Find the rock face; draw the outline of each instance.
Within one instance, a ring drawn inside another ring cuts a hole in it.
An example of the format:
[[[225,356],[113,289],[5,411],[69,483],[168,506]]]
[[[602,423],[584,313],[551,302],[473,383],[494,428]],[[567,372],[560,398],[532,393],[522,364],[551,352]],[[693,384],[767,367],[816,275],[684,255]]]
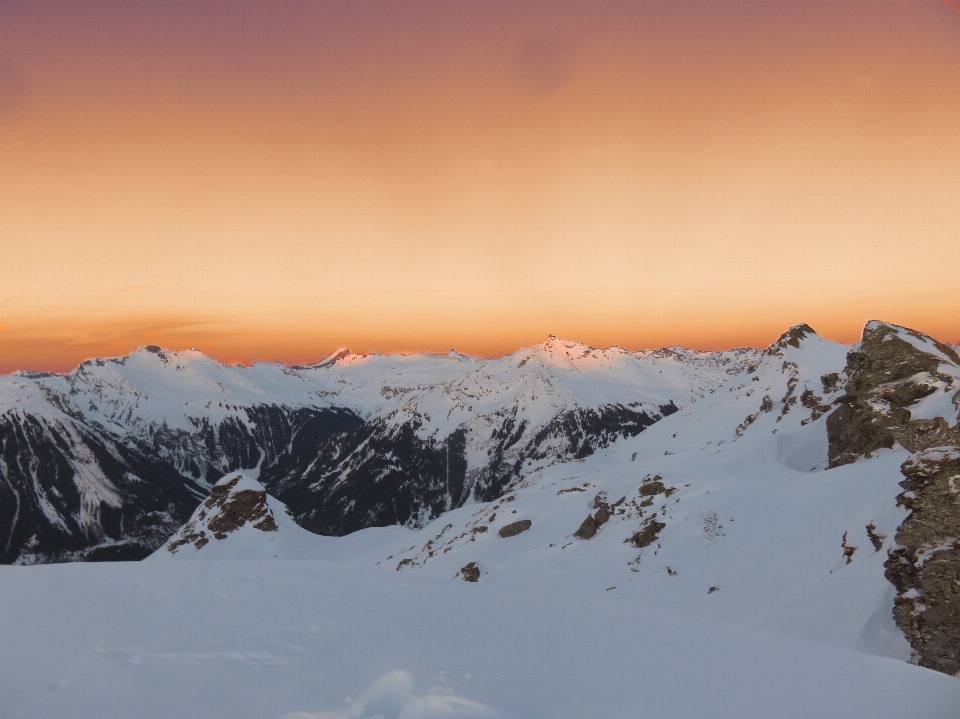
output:
[[[905,479],[901,484],[905,491],[898,498],[899,503],[910,508],[911,513],[899,528],[895,538],[898,546],[890,551],[885,567],[887,577],[898,591],[893,616],[910,643],[920,665],[950,674],[960,673],[960,448],[931,448],[919,453],[903,464],[902,469]]]
[[[862,341],[849,354],[841,377],[823,376],[824,386],[840,384],[846,393],[834,402],[840,406],[827,417],[830,467],[836,467],[869,457],[878,450],[899,445],[915,455],[902,465],[904,492],[899,495],[897,503],[912,510],[897,532],[894,548],[889,551],[885,575],[898,591],[893,617],[911,645],[918,664],[954,675],[960,671],[960,500],[960,390],[960,358],[954,348],[914,330],[873,321],[866,326]],[[882,546],[882,540],[868,524],[866,533],[875,546]],[[848,563],[854,551],[844,540]]]
[[[27,564],[72,561],[110,561],[143,559],[165,542],[190,515],[208,490],[179,472],[134,438],[119,436],[101,427],[88,425],[57,409],[42,416],[14,410],[0,416],[0,562]]]
[[[26,564],[69,561],[141,560],[161,546],[190,516],[225,469],[254,466],[270,457],[315,446],[329,436],[363,422],[348,410],[330,409],[309,410],[255,407],[242,411],[242,419],[228,418],[215,427],[209,421],[199,422],[195,436],[160,425],[145,439],[116,425],[90,421],[80,410],[77,396],[37,392],[35,387],[21,387],[19,401],[0,415],[0,562]]]
[[[817,335],[814,329],[805,323],[801,323],[791,328],[781,335],[781,337],[767,350],[769,351],[786,349],[788,347],[799,348],[803,340],[808,337]]]
[[[830,467],[835,467],[853,462],[882,448],[892,448],[896,442],[914,453],[930,447],[960,444],[960,430],[950,426],[942,416],[914,417],[911,408],[932,395],[957,392],[960,387],[960,358],[952,348],[916,331],[872,321],[865,328],[862,342],[848,354],[844,377],[846,393],[835,402],[841,405],[827,417]]]
[[[519,479],[525,463],[578,458],[608,445],[619,437],[632,437],[676,409],[668,404],[657,415],[620,406],[569,410],[531,434],[530,428],[506,415],[493,430],[485,464],[469,468],[467,457],[472,432],[462,426],[443,438],[422,437],[419,419],[397,424],[378,418],[327,438],[305,451],[292,452],[264,470],[260,478],[275,496],[294,510],[297,522],[311,531],[338,536],[366,527],[399,524],[416,527],[471,500],[488,501],[498,498]]]

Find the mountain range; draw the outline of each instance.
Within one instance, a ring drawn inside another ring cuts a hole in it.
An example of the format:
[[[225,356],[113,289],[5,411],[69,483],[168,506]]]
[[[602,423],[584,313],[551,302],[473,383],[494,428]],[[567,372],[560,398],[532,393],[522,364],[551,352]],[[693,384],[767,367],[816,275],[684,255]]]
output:
[[[562,593],[570,580],[652,602],[653,597],[705,617],[740,622],[862,652],[903,659],[949,674],[960,673],[960,596],[955,578],[960,570],[960,360],[955,347],[907,328],[873,320],[853,347],[823,339],[805,324],[791,328],[767,349],[697,352],[676,347],[650,351],[593,348],[553,337],[500,359],[479,359],[458,354],[360,355],[341,350],[313,365],[292,367],[271,363],[227,367],[195,351],[173,352],[149,345],[124,357],[91,360],[64,375],[23,371],[0,378],[0,547],[4,564],[133,559],[334,557],[400,573],[515,586],[537,576],[537,586]]]

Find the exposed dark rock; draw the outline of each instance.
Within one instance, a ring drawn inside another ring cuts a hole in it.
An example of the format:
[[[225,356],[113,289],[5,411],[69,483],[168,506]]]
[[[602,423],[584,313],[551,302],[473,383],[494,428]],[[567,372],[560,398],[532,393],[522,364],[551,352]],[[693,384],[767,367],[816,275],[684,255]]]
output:
[[[574,534],[575,537],[586,540],[593,538],[597,533],[599,526],[593,515],[589,514]]]
[[[795,348],[799,348],[803,340],[809,336],[815,336],[816,332],[807,324],[801,323],[787,330],[767,351],[771,353],[776,350],[782,350],[789,346]]]
[[[464,581],[477,583],[479,581],[480,575],[480,566],[475,562],[471,562],[461,568],[460,573]]]
[[[198,550],[210,542],[209,533],[217,540],[225,539],[233,532],[247,524],[261,531],[268,532],[279,531],[272,512],[267,504],[267,493],[262,490],[247,488],[234,491],[242,477],[238,476],[222,480],[211,490],[210,494],[180,531],[177,538],[167,544],[167,549],[174,554],[184,545],[193,544]]]
[[[759,413],[755,413],[747,416],[742,423],[737,426],[735,433],[738,437],[742,435],[748,427],[754,423],[758,419],[760,415]]]
[[[804,425],[817,420],[831,410],[831,406],[822,403],[822,398],[809,389],[805,389],[800,396],[800,402],[803,406],[812,410],[810,417],[802,420],[801,424]]]
[[[299,455],[322,443],[327,439],[364,424],[357,415],[345,408],[290,408],[280,405],[261,404],[238,409],[238,417],[229,416],[214,424],[207,417],[193,418],[193,430],[172,429],[164,425],[151,427],[150,437],[155,453],[175,466],[181,473],[212,484],[229,472],[257,467],[272,467],[282,458]]]
[[[344,535],[366,527],[397,524],[418,528],[447,510],[461,506],[471,497],[465,454],[466,434],[459,430],[440,441],[418,437],[416,423],[390,424],[382,419],[357,425],[283,458],[262,472],[261,481],[273,495],[290,507],[298,524],[311,531],[326,535]]]
[[[882,448],[892,448],[896,442],[914,452],[927,448],[947,444],[960,444],[960,429],[950,428],[942,418],[931,420],[912,420],[909,408],[936,389],[916,377],[938,378],[940,364],[948,359],[919,349],[900,336],[904,332],[923,339],[928,344],[944,351],[940,343],[912,331],[877,323],[866,327],[860,348],[847,354],[846,377],[846,394],[835,401],[841,405],[827,417],[830,467],[835,467],[853,462]],[[950,358],[956,354],[943,352]]]
[[[532,522],[531,520],[520,520],[507,525],[506,525],[499,530],[499,536],[502,538],[507,538],[515,536],[530,529]]]
[[[658,474],[651,477],[646,477],[638,490],[638,494],[643,497],[652,497],[664,493],[665,497],[669,497],[676,492],[676,488],[664,486],[663,477]]]
[[[666,525],[652,518],[642,529],[634,533],[627,541],[637,548],[643,548],[652,544],[658,540],[660,531],[664,529]]]
[[[840,375],[837,373],[829,373],[821,376],[821,382],[825,393],[830,393],[836,390],[838,385]]]
[[[866,527],[866,531],[869,539],[874,547],[875,551],[879,551],[883,548],[883,544],[886,539],[886,535],[881,534],[876,531],[877,529],[875,525],[871,521]]]
[[[845,558],[847,564],[851,563],[854,554],[858,548],[858,547],[848,544],[848,534],[846,531],[842,538],[841,546],[843,550],[843,555]]]
[[[910,508],[911,512],[896,532],[896,547],[889,551],[885,565],[887,579],[896,587],[898,594],[893,612],[895,620],[910,644],[920,665],[953,675],[960,671],[960,501],[960,447],[929,449],[906,461],[900,468],[906,479],[900,484],[905,490],[898,498],[899,503]]]
[[[659,413],[652,413],[620,404],[602,406],[595,409],[576,408],[562,413],[541,428],[526,444],[519,453],[522,458],[537,461],[546,459],[583,458],[593,454],[595,450],[609,446],[615,440],[635,436],[657,421],[678,411],[676,405],[671,402],[659,407]],[[474,496],[479,501],[489,501],[497,498],[518,475],[520,466],[515,466],[513,472],[494,481],[481,482],[474,490]],[[494,456],[491,460],[491,467],[498,457]]]

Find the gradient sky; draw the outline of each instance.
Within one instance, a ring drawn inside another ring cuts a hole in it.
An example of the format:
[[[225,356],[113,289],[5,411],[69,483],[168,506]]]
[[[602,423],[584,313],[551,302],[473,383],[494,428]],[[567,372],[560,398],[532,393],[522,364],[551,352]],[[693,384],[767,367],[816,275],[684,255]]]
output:
[[[960,334],[960,0],[763,0],[335,2],[43,2],[0,0],[0,373],[22,368],[65,370],[89,356],[122,354],[144,343],[197,348],[224,361],[313,361],[338,346],[367,351],[457,350],[495,356],[554,334],[596,345],[724,347],[767,343],[801,320],[838,341],[855,341],[869,317],[905,324],[955,343]]]

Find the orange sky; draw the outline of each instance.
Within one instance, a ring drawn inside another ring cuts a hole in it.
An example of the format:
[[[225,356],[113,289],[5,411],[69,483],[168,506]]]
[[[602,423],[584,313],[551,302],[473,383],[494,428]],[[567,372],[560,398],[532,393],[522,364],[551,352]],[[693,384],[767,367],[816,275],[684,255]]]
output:
[[[757,0],[339,2],[219,3],[48,2],[4,0],[0,4],[0,373],[19,368],[67,370],[84,357],[124,353],[142,343],[198,348],[225,361],[310,361],[341,345],[358,351],[433,350],[498,355],[553,334],[597,345],[722,347],[766,343],[800,320],[833,338],[853,342],[869,317],[907,324],[954,343],[960,338],[960,0]]]

